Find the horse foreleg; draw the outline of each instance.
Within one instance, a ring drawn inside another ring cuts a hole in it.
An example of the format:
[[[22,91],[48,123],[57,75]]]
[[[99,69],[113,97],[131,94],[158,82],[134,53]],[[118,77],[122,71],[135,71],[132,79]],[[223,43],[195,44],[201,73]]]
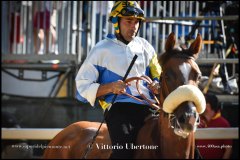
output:
[[[160,154],[160,146],[158,145],[159,139],[159,131],[158,122],[158,118],[151,118],[145,122],[145,124],[140,130],[137,139],[136,144],[139,148],[135,150],[134,157],[136,159],[150,159],[159,158]]]

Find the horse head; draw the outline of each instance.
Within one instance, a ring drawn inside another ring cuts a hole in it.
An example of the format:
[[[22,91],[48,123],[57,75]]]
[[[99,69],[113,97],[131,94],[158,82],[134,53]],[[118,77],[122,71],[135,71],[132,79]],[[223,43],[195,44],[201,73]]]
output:
[[[196,130],[197,123],[199,122],[199,116],[205,109],[205,99],[203,94],[198,88],[198,83],[201,76],[201,72],[198,66],[195,61],[197,58],[201,48],[202,43],[202,39],[199,33],[196,38],[189,48],[176,47],[176,38],[174,33],[171,33],[168,38],[166,42],[165,48],[165,52],[159,57],[159,62],[162,67],[163,71],[161,77],[160,103],[163,107],[164,112],[168,113],[170,120],[171,127],[174,128],[174,132],[178,135],[183,137],[187,137],[189,133]]]

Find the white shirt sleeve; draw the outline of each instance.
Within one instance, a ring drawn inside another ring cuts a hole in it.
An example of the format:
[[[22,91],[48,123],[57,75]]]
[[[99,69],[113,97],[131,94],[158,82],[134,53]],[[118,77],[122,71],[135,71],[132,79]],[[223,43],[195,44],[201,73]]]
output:
[[[99,83],[96,83],[98,79],[99,74],[97,70],[91,61],[94,59],[88,58],[82,65],[77,74],[76,78],[75,78],[77,93],[78,94],[77,99],[83,102],[88,102],[92,105],[90,106],[94,106],[95,100],[96,102],[96,97],[97,91],[100,85]]]

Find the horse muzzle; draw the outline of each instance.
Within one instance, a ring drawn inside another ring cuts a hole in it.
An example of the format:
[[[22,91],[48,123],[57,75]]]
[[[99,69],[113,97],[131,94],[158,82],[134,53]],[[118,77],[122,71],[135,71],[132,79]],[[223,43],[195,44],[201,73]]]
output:
[[[192,102],[188,102],[185,102],[179,105],[178,108],[174,111],[172,120],[171,121],[171,126],[174,130],[174,133],[184,138],[186,138],[189,134],[191,132],[195,132],[200,120],[199,118],[199,114],[197,113],[195,104]]]

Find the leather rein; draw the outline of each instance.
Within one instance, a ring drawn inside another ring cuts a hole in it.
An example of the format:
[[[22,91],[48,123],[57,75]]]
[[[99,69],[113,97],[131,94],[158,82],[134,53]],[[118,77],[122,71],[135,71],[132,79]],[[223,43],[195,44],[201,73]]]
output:
[[[163,104],[164,98],[164,94],[166,95],[170,94],[169,88],[166,86],[168,86],[165,78],[165,72],[163,72],[160,78],[161,87],[160,92],[160,102],[158,99],[155,95],[152,90],[149,89],[153,96],[156,102],[154,102],[150,100],[144,95],[140,89],[139,85],[139,81],[144,80],[142,81],[146,81],[149,86],[152,82],[153,82],[149,76],[143,75],[139,77],[132,77],[125,80],[125,83],[130,83],[128,82],[136,81],[136,88],[139,94],[143,99],[140,99],[136,97],[125,92],[124,94],[136,100],[146,104],[150,105],[150,107],[157,111],[161,109],[162,109],[161,103],[162,104]],[[196,67],[196,63],[193,61],[195,60],[194,58],[190,56],[182,57],[182,58],[186,58],[188,59],[187,62],[199,73],[201,73],[198,67]],[[164,87],[165,92],[163,93],[162,87]]]
[[[146,104],[151,105],[149,106],[155,110],[160,110],[160,103],[156,96],[155,95],[152,90],[149,89],[153,96],[156,102],[154,102],[150,100],[144,95],[140,89],[139,85],[139,81],[144,80],[142,81],[146,81],[149,86],[152,82],[151,78],[150,78],[147,76],[143,75],[139,77],[132,77],[125,80],[125,83],[130,83],[128,82],[136,81],[136,88],[139,94],[143,99],[140,99],[136,97],[125,92],[126,93],[122,93],[136,100]]]

